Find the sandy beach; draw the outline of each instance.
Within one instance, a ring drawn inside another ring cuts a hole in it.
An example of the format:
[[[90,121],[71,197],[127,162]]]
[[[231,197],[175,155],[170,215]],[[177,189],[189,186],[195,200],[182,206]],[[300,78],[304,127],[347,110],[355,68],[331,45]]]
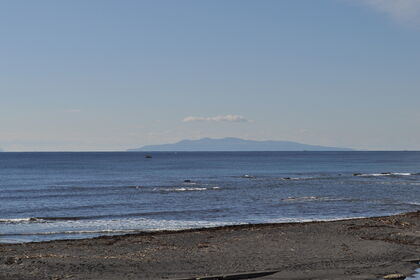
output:
[[[14,244],[0,244],[0,279],[188,279],[207,276],[218,276],[257,272],[273,272],[259,279],[377,279],[392,273],[412,274],[420,258],[420,211],[395,216],[322,222],[278,224],[245,225],[173,232],[157,232],[79,240],[67,240],[38,243]]]

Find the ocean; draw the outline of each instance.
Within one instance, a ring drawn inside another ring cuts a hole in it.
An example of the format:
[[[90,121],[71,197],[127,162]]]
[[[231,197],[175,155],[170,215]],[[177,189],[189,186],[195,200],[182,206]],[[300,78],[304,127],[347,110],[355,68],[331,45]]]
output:
[[[147,231],[210,227],[235,224],[297,222],[379,216],[420,210],[420,152],[149,152],[52,152],[48,153],[0,153],[0,243],[13,243],[82,238]]]

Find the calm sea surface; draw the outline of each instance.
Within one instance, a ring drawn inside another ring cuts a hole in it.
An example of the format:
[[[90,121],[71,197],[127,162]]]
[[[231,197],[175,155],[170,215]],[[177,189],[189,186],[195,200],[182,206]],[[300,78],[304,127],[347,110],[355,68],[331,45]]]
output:
[[[154,230],[194,228],[233,224],[323,220],[384,215],[420,210],[420,152],[211,152],[160,152],[150,153],[154,158],[145,158],[145,153],[135,152],[113,152],[109,153],[0,153],[0,242],[21,242],[76,238]]]

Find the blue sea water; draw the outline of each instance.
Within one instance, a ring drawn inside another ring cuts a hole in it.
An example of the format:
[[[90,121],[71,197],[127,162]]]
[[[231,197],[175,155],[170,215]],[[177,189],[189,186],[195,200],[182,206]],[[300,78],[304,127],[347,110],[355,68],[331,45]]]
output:
[[[150,153],[153,158],[145,158],[145,152],[112,152],[92,153],[0,153],[0,243],[9,243],[90,237],[155,230],[178,229],[249,223],[294,222],[376,216],[420,210],[420,152],[162,152]]]

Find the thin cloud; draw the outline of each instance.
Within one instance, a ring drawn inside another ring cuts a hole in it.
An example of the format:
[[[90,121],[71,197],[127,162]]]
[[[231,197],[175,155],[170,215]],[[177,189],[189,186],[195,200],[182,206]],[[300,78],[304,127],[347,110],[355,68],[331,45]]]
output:
[[[238,115],[234,115],[228,114],[230,115],[223,115],[212,117],[204,117],[190,116],[183,119],[183,122],[194,122],[198,121],[205,122],[249,122],[249,120],[242,116]]]
[[[400,22],[407,23],[416,24],[420,24],[420,0],[356,0],[360,3],[367,5],[373,9],[381,12],[387,14],[394,19]]]

